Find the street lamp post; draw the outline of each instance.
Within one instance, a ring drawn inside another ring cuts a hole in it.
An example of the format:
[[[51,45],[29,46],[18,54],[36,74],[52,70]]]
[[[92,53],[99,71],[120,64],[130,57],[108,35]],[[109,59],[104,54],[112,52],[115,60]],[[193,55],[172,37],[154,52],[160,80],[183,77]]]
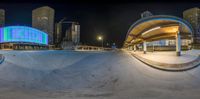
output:
[[[104,41],[102,36],[98,36],[98,40],[102,41],[101,42],[102,48],[103,50],[103,41]]]
[[[102,50],[103,48],[103,41],[104,41],[102,37]]]

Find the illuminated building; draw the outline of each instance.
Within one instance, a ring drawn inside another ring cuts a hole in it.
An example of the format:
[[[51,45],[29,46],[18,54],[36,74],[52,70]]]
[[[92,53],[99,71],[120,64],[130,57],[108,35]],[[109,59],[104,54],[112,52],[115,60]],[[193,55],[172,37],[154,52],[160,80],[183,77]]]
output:
[[[54,9],[51,8],[47,6],[43,6],[45,7],[41,7],[36,9],[32,11],[32,27],[36,28],[47,33],[49,37],[49,44],[53,44],[53,40],[54,26],[54,16],[55,12]]]
[[[9,27],[4,27],[0,28],[0,37],[1,49],[7,48],[16,49],[28,49],[25,47],[29,47],[30,49],[34,49],[34,47],[38,47],[38,48],[42,47],[46,47],[48,44],[48,35],[44,32],[30,27],[22,26],[7,26]],[[10,47],[5,47],[5,46],[9,46]],[[23,47],[25,48],[22,48]]]

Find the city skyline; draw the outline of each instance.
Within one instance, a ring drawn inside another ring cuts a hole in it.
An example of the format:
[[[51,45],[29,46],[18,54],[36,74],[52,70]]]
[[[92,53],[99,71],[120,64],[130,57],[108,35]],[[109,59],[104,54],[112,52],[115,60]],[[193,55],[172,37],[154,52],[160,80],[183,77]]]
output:
[[[67,17],[67,20],[73,21],[77,21],[80,23],[81,27],[81,34],[80,32],[81,41],[83,44],[96,45],[100,43],[96,41],[96,35],[101,34],[103,34],[107,43],[116,43],[117,47],[122,47],[125,36],[130,25],[139,19],[140,19],[140,14],[145,11],[147,10],[151,12],[155,15],[163,14],[166,15],[172,15],[177,16],[183,18],[182,12],[187,9],[195,7],[199,4],[197,3],[181,3],[176,6],[180,9],[175,10],[171,9],[175,7],[173,4],[171,8],[166,7],[171,4],[169,3],[156,3],[146,4],[148,3],[142,4],[141,3],[131,4],[126,3],[120,4],[87,4],[87,3],[83,5],[77,4],[78,5],[68,4],[59,4],[59,3],[54,5],[50,4],[35,4],[37,3],[32,4],[26,3],[28,4],[0,4],[0,5],[4,10],[5,8],[6,16],[6,26],[15,25],[20,25],[31,26],[31,11],[36,8],[43,6],[49,6],[55,9],[55,22],[57,22],[64,17]],[[21,6],[28,6],[26,10],[21,11],[22,8],[17,8],[15,7],[20,5]],[[161,6],[163,7],[159,9],[155,9],[157,8],[149,5],[154,5],[158,7]],[[19,10],[22,12],[12,12],[15,10]],[[143,7],[140,5],[146,6],[145,8],[141,8]],[[135,8],[139,10],[134,10]],[[65,9],[64,11],[60,9]],[[19,13],[24,13],[22,14]]]
[[[192,2],[192,0],[185,2],[185,0],[178,1],[170,0],[162,2],[157,0],[138,0],[129,2],[126,0],[108,0],[84,0],[80,1],[76,0],[28,0],[30,1],[20,0],[13,1],[9,0],[5,1],[0,1],[0,95],[0,99],[90,99],[160,99],[200,99],[200,77],[200,5],[200,1]]]

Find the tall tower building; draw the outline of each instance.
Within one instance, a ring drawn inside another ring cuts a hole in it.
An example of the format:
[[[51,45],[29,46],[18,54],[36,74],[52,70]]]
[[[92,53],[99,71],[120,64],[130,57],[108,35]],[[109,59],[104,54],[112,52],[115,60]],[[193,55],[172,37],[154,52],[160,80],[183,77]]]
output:
[[[196,7],[194,8],[188,9],[183,12],[183,18],[186,20],[192,25],[194,32],[192,36],[193,38],[193,44],[195,48],[195,45],[200,45],[200,9]]]
[[[51,8],[47,6],[42,6],[44,7],[37,8],[32,11],[32,27],[36,28],[47,33],[48,35],[49,40],[48,40],[49,42],[47,43],[52,44],[53,44],[53,40],[54,26],[54,17],[55,13],[54,9]]]
[[[3,27],[5,24],[5,10],[4,9],[0,9],[0,27]]]

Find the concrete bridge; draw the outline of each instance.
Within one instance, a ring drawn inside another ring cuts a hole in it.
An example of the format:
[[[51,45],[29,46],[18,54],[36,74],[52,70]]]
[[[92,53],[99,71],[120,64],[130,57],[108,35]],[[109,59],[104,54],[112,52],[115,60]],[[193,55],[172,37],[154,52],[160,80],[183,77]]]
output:
[[[153,16],[147,17],[141,19],[137,21],[132,25],[128,31],[125,42],[124,43],[124,48],[126,48],[136,50],[136,47],[137,45],[142,43],[143,44],[143,48],[144,54],[146,54],[147,48],[147,42],[157,41],[160,40],[164,40],[168,39],[169,40],[174,39],[176,42],[176,50],[177,56],[180,56],[181,54],[181,40],[186,39],[193,41],[192,40],[192,36],[193,30],[190,24],[186,21],[180,18],[174,16],[162,15],[157,15]]]

